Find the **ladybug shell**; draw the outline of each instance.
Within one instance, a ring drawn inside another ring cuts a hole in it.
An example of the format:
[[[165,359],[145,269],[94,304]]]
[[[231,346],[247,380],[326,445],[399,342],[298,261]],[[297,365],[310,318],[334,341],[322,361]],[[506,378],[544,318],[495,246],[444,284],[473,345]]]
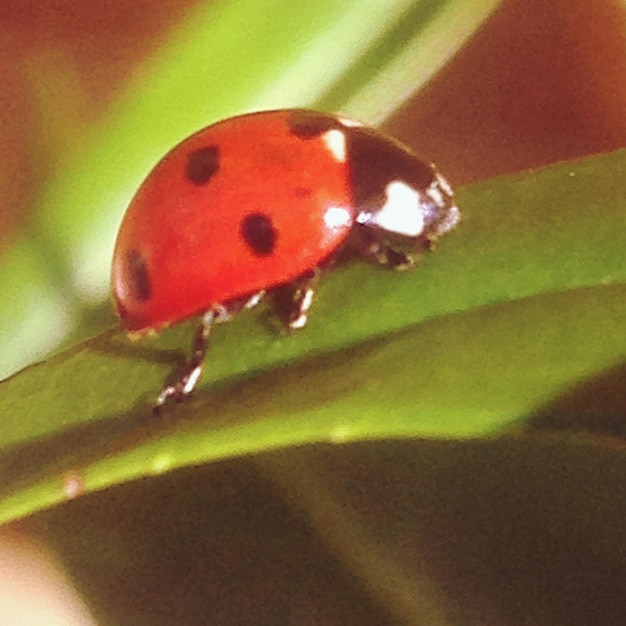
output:
[[[178,145],[158,163],[137,192],[124,217],[116,243],[112,270],[113,293],[124,328],[134,331],[157,329],[209,309],[217,305],[282,284],[302,275],[328,258],[348,236],[355,218],[348,171],[344,122],[335,116],[300,110],[260,112],[229,119],[201,130]]]

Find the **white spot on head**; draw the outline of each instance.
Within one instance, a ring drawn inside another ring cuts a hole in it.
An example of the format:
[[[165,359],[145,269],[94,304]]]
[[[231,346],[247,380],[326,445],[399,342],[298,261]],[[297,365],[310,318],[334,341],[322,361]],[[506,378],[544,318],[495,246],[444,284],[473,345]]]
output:
[[[346,144],[345,135],[343,131],[335,129],[327,131],[323,134],[322,138],[327,148],[337,162],[342,163],[346,162]]]
[[[393,233],[410,237],[417,237],[423,233],[425,225],[424,216],[421,206],[420,194],[412,187],[401,181],[393,181],[386,186],[386,200],[381,209],[374,213],[366,212],[361,214],[356,218],[359,223],[376,226]]]
[[[351,226],[352,217],[350,212],[348,209],[341,207],[329,207],[324,214],[324,222],[327,227],[333,229]]]

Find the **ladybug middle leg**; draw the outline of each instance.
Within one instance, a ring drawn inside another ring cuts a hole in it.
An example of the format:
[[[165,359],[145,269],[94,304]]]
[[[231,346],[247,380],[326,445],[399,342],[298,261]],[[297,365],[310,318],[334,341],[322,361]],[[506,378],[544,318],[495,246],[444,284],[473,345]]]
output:
[[[353,228],[348,246],[354,252],[377,263],[395,270],[408,270],[416,265],[422,253],[431,247],[431,241],[426,237],[411,238],[393,234],[374,227],[357,223]]]
[[[305,327],[308,321],[308,312],[312,304],[315,293],[315,289],[321,273],[321,269],[316,267],[292,282],[280,286],[271,291],[273,312],[280,320],[286,331],[298,330]]]
[[[224,304],[217,305],[205,312],[202,317],[193,339],[191,352],[177,378],[174,382],[165,385],[155,402],[153,408],[153,413],[158,415],[162,406],[171,398],[177,403],[182,402],[194,392],[201,374],[205,358],[209,348],[211,332],[214,324],[228,321],[242,310],[256,306],[263,296],[263,291],[250,296],[236,299]]]

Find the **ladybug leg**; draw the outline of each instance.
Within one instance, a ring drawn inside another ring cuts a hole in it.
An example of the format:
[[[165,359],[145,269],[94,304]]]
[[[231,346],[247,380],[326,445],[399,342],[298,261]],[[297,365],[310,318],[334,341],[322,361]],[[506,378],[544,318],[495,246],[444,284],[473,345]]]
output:
[[[215,323],[220,323],[228,321],[243,309],[255,307],[263,296],[265,292],[260,292],[248,297],[237,299],[222,305],[217,305],[203,314],[200,324],[193,338],[191,353],[184,365],[176,381],[170,384],[166,384],[154,403],[153,412],[157,415],[162,407],[171,397],[177,403],[182,402],[192,394],[202,373],[202,369],[209,346],[209,341],[212,329]]]
[[[194,336],[192,344],[192,351],[176,381],[165,386],[155,401],[153,412],[157,415],[161,407],[167,402],[169,398],[173,398],[175,402],[180,403],[192,393],[202,372],[202,367],[209,345],[209,340],[212,328],[218,316],[217,310],[211,309],[202,316],[201,322]]]
[[[308,312],[314,299],[315,289],[321,273],[320,268],[315,268],[298,279],[272,290],[272,303],[274,312],[279,318],[287,331],[298,330],[306,326],[308,319]]]
[[[417,240],[403,237],[390,237],[388,233],[373,227],[356,224],[353,230],[350,244],[351,248],[355,249],[362,255],[377,263],[396,270],[405,270],[414,267],[422,253],[431,247],[431,241],[425,237],[421,237]]]

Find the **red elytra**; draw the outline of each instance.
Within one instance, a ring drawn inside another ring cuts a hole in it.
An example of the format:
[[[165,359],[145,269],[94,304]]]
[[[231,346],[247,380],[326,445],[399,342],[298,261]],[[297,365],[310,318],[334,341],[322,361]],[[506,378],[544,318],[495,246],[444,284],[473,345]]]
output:
[[[203,129],[178,145],[159,162],[136,193],[123,219],[116,242],[112,273],[113,293],[124,329],[137,332],[155,330],[195,315],[204,314],[190,358],[177,382],[166,386],[156,402],[158,407],[172,396],[178,401],[191,394],[200,375],[212,323],[228,318],[242,308],[255,303],[264,292],[279,296],[284,324],[291,329],[304,327],[320,268],[328,266],[338,250],[351,249],[392,268],[408,268],[432,242],[455,227],[460,217],[449,185],[432,165],[426,164],[405,147],[380,132],[339,116],[299,109],[255,113],[232,118]]]
[[[169,153],[150,174],[131,203],[120,229],[114,256],[113,275],[114,294],[124,326],[131,330],[161,327],[199,313],[217,304],[285,282],[300,275],[331,254],[349,234],[355,214],[351,202],[345,159],[332,153],[320,137],[299,141],[288,132],[285,111],[245,116],[214,125],[193,135]],[[269,215],[275,239],[272,245],[252,247],[242,232],[244,219],[250,215]],[[324,216],[333,208],[344,210],[344,215],[330,224]]]

